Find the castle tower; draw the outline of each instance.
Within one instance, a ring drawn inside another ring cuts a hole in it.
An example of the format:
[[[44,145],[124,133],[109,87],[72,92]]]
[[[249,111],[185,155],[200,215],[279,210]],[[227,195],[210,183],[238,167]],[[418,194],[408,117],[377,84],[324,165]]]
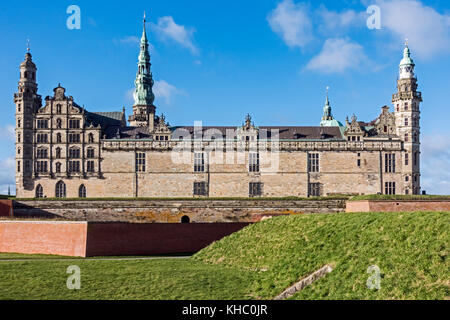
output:
[[[129,116],[130,125],[136,127],[149,126],[149,132],[154,132],[155,123],[155,107],[153,104],[155,97],[152,90],[154,83],[152,76],[151,69],[150,55],[148,48],[149,47],[145,25],[146,22],[144,13],[144,19],[143,23],[144,25],[143,32],[140,44],[140,52],[138,62],[138,71],[136,76],[134,98],[135,102],[133,108],[133,115]]]
[[[332,113],[332,109],[330,103],[328,93],[329,87],[327,87],[327,93],[325,105],[323,109],[323,115],[322,120],[320,124],[320,126],[324,127],[329,126],[333,126],[342,127],[343,125],[333,117]]]
[[[16,105],[16,127],[15,131],[16,139],[16,178],[17,196],[20,197],[20,190],[25,189],[29,190],[33,189],[33,143],[34,137],[33,133],[35,112],[41,107],[42,103],[41,96],[37,94],[38,86],[36,82],[36,73],[37,69],[32,60],[32,56],[28,47],[25,59],[20,66],[20,80],[18,84],[18,93],[14,94],[14,101]]]
[[[402,193],[407,194],[420,194],[420,104],[422,101],[422,93],[417,91],[418,86],[414,71],[415,65],[411,55],[409,47],[406,42],[402,60],[399,66],[399,78],[397,82],[398,92],[394,94],[392,101],[394,106],[394,110],[397,134],[404,142],[403,168],[404,189]]]

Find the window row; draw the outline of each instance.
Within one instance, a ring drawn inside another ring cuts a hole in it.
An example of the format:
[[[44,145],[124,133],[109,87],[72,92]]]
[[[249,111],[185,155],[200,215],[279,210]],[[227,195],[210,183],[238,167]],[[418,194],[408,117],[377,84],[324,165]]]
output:
[[[67,166],[67,172],[70,173],[81,173],[82,170],[80,161],[68,161]],[[39,173],[44,174],[49,172],[49,166],[47,161],[36,161],[36,165],[35,167],[36,173]],[[86,161],[86,172],[91,173],[92,173],[96,172],[95,167],[95,162],[93,161]],[[55,164],[55,173],[62,173],[62,164],[58,162],[56,163]],[[19,161],[19,166],[20,166],[20,162]],[[19,168],[20,171],[20,167]]]
[[[78,148],[70,148],[68,154],[68,158],[73,159],[80,159],[81,157],[81,150]],[[48,159],[49,157],[48,149],[46,148],[38,148],[36,154],[37,159]],[[91,148],[87,148],[89,149],[86,149],[86,158],[90,159],[95,158],[95,149]],[[55,158],[58,159],[62,158],[62,148],[59,147],[55,149]],[[20,149],[19,147],[18,152],[20,155]]]
[[[77,133],[69,133],[68,135],[67,142],[72,143],[81,143],[81,134]],[[39,143],[48,143],[49,141],[49,135],[46,133],[38,133],[36,136],[36,142]],[[56,143],[63,143],[62,134],[57,132],[56,137]],[[94,143],[95,141],[94,135],[91,132],[88,136],[87,142],[90,143]],[[19,137],[19,141],[20,143],[20,139]]]
[[[55,197],[58,198],[66,198],[66,185],[63,181],[59,181],[56,185],[55,190]],[[35,198],[39,198],[38,199],[46,197],[44,193],[44,189],[43,188],[40,184],[36,186],[35,193]],[[86,198],[87,196],[87,191],[86,187],[83,183],[79,188],[78,191],[78,197],[81,198]]]

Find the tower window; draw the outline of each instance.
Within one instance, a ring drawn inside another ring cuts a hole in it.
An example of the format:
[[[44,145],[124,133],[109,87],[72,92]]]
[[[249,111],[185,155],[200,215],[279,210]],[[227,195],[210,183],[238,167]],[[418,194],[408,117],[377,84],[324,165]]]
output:
[[[395,154],[385,154],[385,172],[388,173],[395,173]]]
[[[359,158],[357,161],[357,166],[360,167],[361,167],[361,161]]]
[[[20,174],[21,170],[21,163],[19,160],[17,163],[17,172],[19,172]]]
[[[37,134],[37,143],[48,143],[48,135],[46,134]]]
[[[95,162],[93,161],[87,161],[87,172],[91,173],[95,172]]]
[[[36,172],[39,173],[46,173],[48,172],[48,168],[47,161],[37,161],[36,164]]]
[[[48,150],[46,149],[37,149],[37,158],[40,159],[47,159],[48,157]]]
[[[249,172],[259,172],[260,170],[260,164],[259,153],[250,153],[249,156]]]
[[[87,158],[94,158],[95,156],[95,150],[92,148],[88,148],[87,151]]]
[[[407,132],[405,135],[404,141],[407,142],[409,141],[409,135]]]
[[[70,161],[68,162],[69,166],[68,171],[70,173],[79,173],[80,171],[80,162],[78,161]]]
[[[62,107],[59,103],[56,107],[56,112],[57,114],[61,114],[62,112]]]
[[[37,128],[40,129],[48,129],[48,120],[42,119],[38,119],[37,122]]]
[[[79,159],[80,157],[80,149],[76,148],[71,148],[73,149],[69,149],[69,158],[75,159]]]
[[[57,139],[56,138],[57,142],[57,143],[61,143],[62,141],[62,137],[61,133],[57,133],[57,137],[56,135]]]
[[[320,171],[319,164],[319,154],[314,153],[312,154],[308,154],[308,172],[318,172]]]
[[[195,153],[194,156],[194,172],[204,172],[205,170],[205,166],[204,153]]]
[[[70,133],[69,136],[69,143],[80,143],[80,134],[72,133]]]
[[[136,172],[145,172],[146,170],[146,157],[145,153],[137,153],[136,156]]]
[[[384,133],[387,133],[388,131],[388,127],[386,126],[384,126]]]
[[[80,120],[76,119],[77,120],[69,120],[69,128],[72,129],[79,129],[80,127]]]
[[[409,121],[408,118],[405,118],[404,120],[405,126],[408,126],[409,125]]]
[[[405,101],[404,110],[407,111],[408,111],[409,106],[407,101],[406,103]]]
[[[59,148],[56,148],[56,158],[59,159],[61,158],[61,148],[57,147]]]
[[[405,154],[405,166],[408,166],[409,164],[409,154]]]
[[[61,173],[61,163],[56,163],[56,173]]]

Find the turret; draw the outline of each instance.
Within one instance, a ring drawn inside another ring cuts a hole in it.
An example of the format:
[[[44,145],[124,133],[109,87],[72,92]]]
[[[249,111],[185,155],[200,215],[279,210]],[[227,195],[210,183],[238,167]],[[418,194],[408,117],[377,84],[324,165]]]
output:
[[[399,78],[397,82],[397,93],[393,95],[392,101],[394,106],[394,110],[397,134],[403,141],[405,151],[403,155],[403,173],[404,187],[403,194],[420,194],[420,104],[422,100],[421,92],[417,91],[418,86],[415,74],[415,64],[411,56],[411,52],[406,42],[403,54],[403,58],[399,65]]]
[[[34,152],[33,147],[34,137],[33,133],[34,127],[34,119],[36,111],[41,107],[42,103],[41,96],[37,94],[38,85],[36,81],[36,76],[37,68],[32,59],[29,46],[28,46],[24,61],[20,64],[20,79],[18,85],[18,91],[14,96],[14,102],[16,105],[16,128],[15,132],[16,140],[16,174],[17,196],[20,196],[20,190],[25,189],[29,190],[33,189],[32,180],[34,170],[33,167]]]

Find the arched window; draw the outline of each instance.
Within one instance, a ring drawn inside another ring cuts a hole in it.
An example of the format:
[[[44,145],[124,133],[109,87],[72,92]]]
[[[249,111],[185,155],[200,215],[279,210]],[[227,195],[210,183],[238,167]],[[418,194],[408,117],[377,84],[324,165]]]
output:
[[[89,143],[94,143],[94,136],[91,132],[88,136],[88,139]]]
[[[44,197],[43,192],[43,188],[40,184],[36,187],[35,194],[35,198],[42,198]]]
[[[181,223],[185,224],[189,224],[190,223],[190,219],[189,216],[183,216],[181,220]]]
[[[62,107],[59,103],[56,108],[56,112],[57,114],[61,114],[62,112]]]
[[[86,198],[86,187],[82,184],[79,188],[79,198]]]
[[[61,148],[57,147],[59,148],[56,148],[56,158],[59,159],[61,158]]]
[[[57,121],[57,129],[61,129],[62,127],[62,120],[58,118]]]
[[[61,143],[62,141],[62,137],[61,133],[57,133],[57,140],[56,138],[57,142],[57,143]]]
[[[65,198],[66,196],[66,186],[64,182],[63,181],[59,181],[56,185],[56,190],[55,194],[56,198]]]
[[[61,163],[57,162],[59,163],[56,163],[56,173],[61,173]]]

